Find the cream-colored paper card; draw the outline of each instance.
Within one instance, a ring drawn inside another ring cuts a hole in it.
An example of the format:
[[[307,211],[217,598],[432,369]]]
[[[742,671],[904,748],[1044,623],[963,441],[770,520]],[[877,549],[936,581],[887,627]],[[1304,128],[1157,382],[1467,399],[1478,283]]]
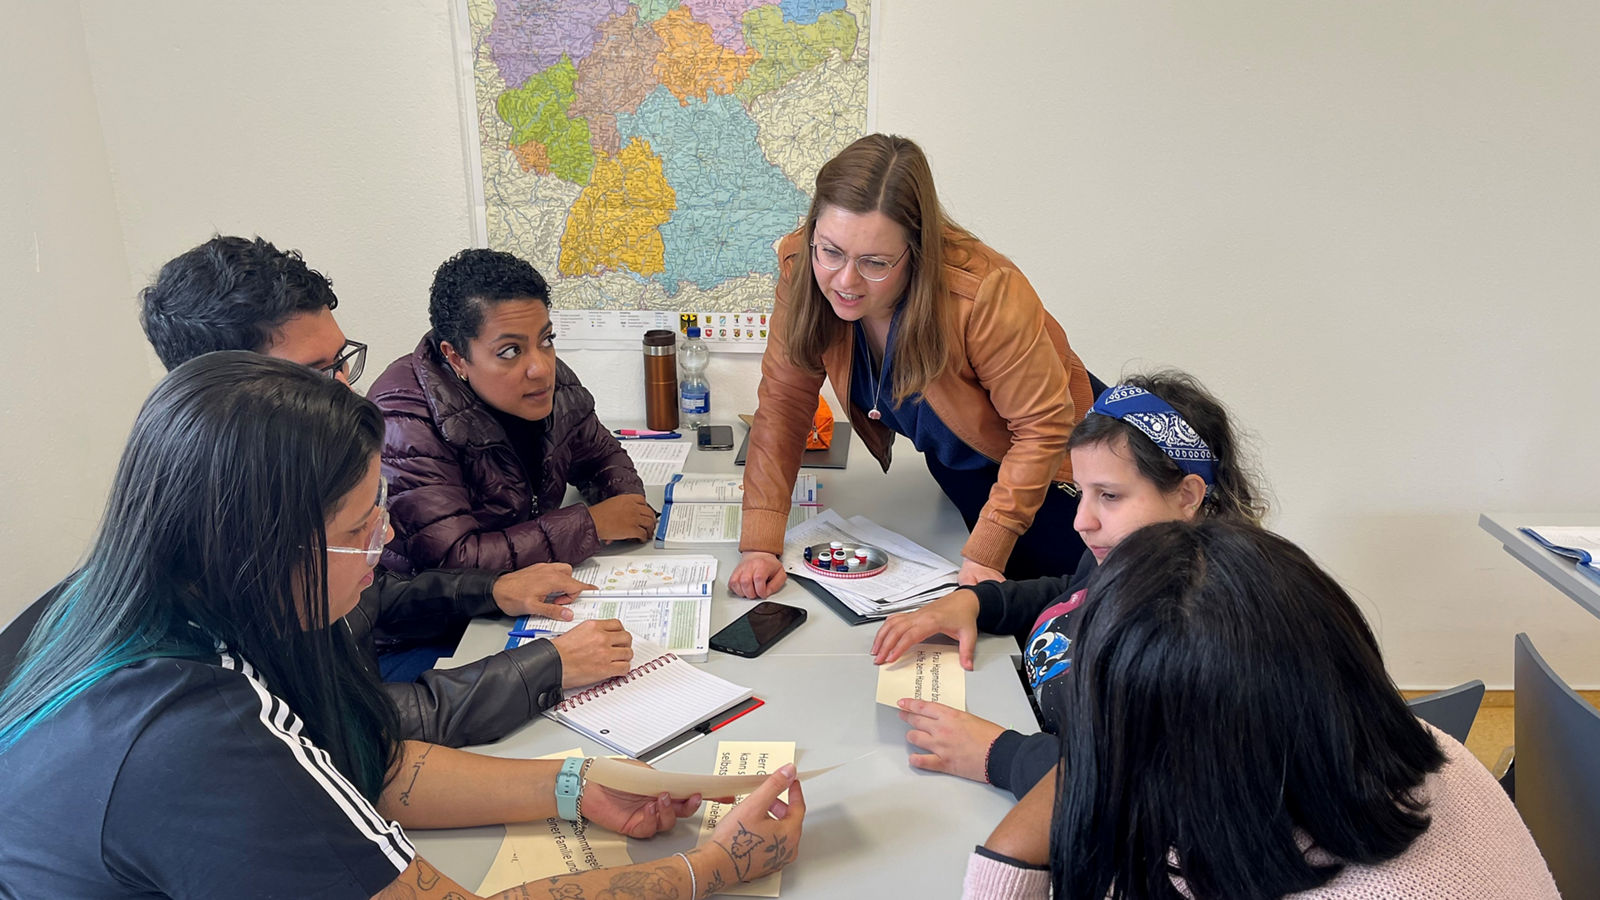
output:
[[[628,793],[650,795],[665,792],[675,798],[685,798],[695,794],[705,797],[739,796],[750,793],[765,780],[766,774],[735,775],[708,775],[672,772],[639,766],[619,760],[597,758],[587,772],[586,780]],[[813,779],[855,760],[849,760],[829,766],[798,772],[796,776],[802,780]]]
[[[737,776],[754,775],[763,778],[784,764],[794,763],[796,743],[779,741],[767,742],[739,742],[725,741],[719,743],[715,769],[718,776]],[[779,897],[782,875],[781,871],[749,883],[731,885],[718,893],[725,895],[761,897]],[[713,802],[706,805],[700,826],[699,843],[708,840],[722,818],[733,805]]]
[[[558,875],[574,874],[598,868],[630,864],[632,860],[627,850],[626,838],[599,826],[587,825],[581,828],[574,823],[554,816],[539,822],[506,825],[506,835],[492,864],[475,892],[487,896],[527,882]],[[581,750],[575,749],[538,758],[543,759],[559,759],[583,755]]]
[[[895,663],[879,667],[876,701],[881,704],[897,708],[899,699],[908,698],[938,702],[965,712],[965,670],[960,666],[958,646],[923,643],[911,648]]]

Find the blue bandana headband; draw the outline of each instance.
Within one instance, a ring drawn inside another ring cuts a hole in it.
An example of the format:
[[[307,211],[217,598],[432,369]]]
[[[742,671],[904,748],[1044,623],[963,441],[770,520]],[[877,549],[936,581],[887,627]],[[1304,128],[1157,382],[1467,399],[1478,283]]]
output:
[[[1120,420],[1136,428],[1144,434],[1184,472],[1199,475],[1209,488],[1215,483],[1215,464],[1218,458],[1189,423],[1169,404],[1149,391],[1130,385],[1119,385],[1107,389],[1096,401],[1090,412]]]

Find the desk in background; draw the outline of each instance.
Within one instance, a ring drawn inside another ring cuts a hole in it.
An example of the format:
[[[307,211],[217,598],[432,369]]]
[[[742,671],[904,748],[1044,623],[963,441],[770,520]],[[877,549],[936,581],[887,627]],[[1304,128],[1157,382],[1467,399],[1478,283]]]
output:
[[[906,728],[894,710],[874,703],[877,673],[867,652],[878,625],[850,626],[791,580],[773,599],[807,609],[808,622],[757,660],[712,653],[706,670],[752,689],[767,705],[661,760],[660,767],[680,771],[711,772],[718,741],[794,740],[801,769],[869,756],[805,785],[808,809],[800,856],[783,874],[783,898],[901,895],[953,896],[959,893],[967,857],[1014,804],[1009,793],[951,776],[913,771],[907,761]],[[968,532],[917,456],[906,453],[886,475],[864,453],[846,470],[818,471],[822,502],[846,516],[861,514],[955,561]],[[1037,727],[1016,671],[1016,644],[1010,636],[984,636],[979,640],[974,671],[967,674],[968,710],[1004,726],[1030,732]],[[463,885],[476,886],[503,839],[503,827],[482,828],[409,832],[421,854]],[[602,754],[606,749],[542,717],[495,744],[474,749],[497,756],[532,757],[581,746],[586,754]],[[725,584],[740,555],[735,548],[711,550],[720,563],[712,614],[713,632],[739,616],[755,602],[729,595]],[[478,658],[503,648],[511,619],[473,621],[455,654],[458,659]],[[699,832],[697,815],[667,834],[629,844],[636,862],[665,857],[693,845]],[[690,454],[686,471],[739,474],[731,453],[695,451]],[[663,551],[634,544],[624,554],[662,554],[700,551]],[[661,488],[649,488],[651,502],[661,500]]]
[[[1600,616],[1600,583],[1579,572],[1573,560],[1550,551],[1518,529],[1525,527],[1552,526],[1594,526],[1600,523],[1600,513],[1579,514],[1509,513],[1482,513],[1479,522],[1480,527],[1501,542],[1507,552],[1594,615]]]

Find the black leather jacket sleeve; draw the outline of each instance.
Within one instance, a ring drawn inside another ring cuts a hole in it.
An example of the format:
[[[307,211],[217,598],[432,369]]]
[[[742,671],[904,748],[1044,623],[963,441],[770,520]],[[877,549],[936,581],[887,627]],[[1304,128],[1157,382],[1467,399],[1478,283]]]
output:
[[[454,669],[429,671],[412,683],[385,683],[384,689],[397,708],[403,737],[456,747],[493,742],[561,700],[562,667],[559,655],[550,640],[539,640]],[[486,570],[430,570],[408,579],[378,570],[374,583],[363,592],[358,607],[344,618],[369,664],[376,671],[375,631],[391,641],[426,640],[469,617],[497,613],[491,590],[497,574]]]

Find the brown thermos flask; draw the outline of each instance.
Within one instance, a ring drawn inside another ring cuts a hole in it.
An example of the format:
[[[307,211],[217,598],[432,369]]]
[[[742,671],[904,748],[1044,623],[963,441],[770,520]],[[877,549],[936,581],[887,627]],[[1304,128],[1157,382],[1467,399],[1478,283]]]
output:
[[[646,332],[643,339],[644,357],[646,413],[646,427],[653,430],[673,430],[679,426],[679,412],[676,355],[676,335],[672,330],[659,329]]]

